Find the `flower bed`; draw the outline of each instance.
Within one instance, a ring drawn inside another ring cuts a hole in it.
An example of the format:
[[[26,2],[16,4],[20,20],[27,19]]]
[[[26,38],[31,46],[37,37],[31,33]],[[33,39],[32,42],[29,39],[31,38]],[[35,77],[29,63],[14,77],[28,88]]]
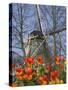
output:
[[[24,60],[24,64],[17,67],[16,65],[15,68],[15,80],[12,84],[12,86],[23,86],[36,85],[40,85],[55,84],[59,84],[66,83],[66,68],[65,61],[64,57],[56,56],[54,60],[53,64],[47,63],[43,63],[43,59],[42,56],[39,56],[35,59],[31,57],[26,57]]]

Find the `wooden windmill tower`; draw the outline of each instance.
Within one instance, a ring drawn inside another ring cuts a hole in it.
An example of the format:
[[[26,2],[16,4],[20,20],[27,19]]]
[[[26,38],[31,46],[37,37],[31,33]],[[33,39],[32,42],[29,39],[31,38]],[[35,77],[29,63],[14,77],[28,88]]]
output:
[[[49,52],[50,54],[48,47],[47,48],[46,38],[48,37],[44,37],[44,35],[39,31],[34,31],[30,33],[30,38],[31,36],[29,44],[29,51],[28,56],[31,56],[36,58],[39,54],[40,55],[43,57],[43,62],[45,63],[47,58],[49,58]]]
[[[37,14],[38,26],[39,27],[38,30],[35,30],[30,33],[28,40],[28,45],[26,49],[27,55],[27,56],[31,56],[36,58],[39,54],[40,55],[43,57],[43,62],[45,63],[47,58],[49,57],[49,51],[47,46],[46,39],[47,36],[44,36],[42,32],[41,24],[40,20],[39,11],[38,12],[39,9],[37,5],[36,6],[37,13],[36,11]]]

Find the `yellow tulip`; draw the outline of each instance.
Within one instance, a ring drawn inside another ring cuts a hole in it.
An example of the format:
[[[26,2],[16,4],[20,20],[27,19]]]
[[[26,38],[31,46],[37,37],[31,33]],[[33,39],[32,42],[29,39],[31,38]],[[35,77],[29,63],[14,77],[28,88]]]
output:
[[[63,84],[65,82],[62,80],[60,80],[60,84]]]
[[[55,84],[58,84],[60,83],[60,81],[57,77],[55,82],[57,83]]]
[[[50,80],[49,84],[53,84]]]
[[[51,84],[55,84],[55,82],[56,81],[52,80],[48,83]]]

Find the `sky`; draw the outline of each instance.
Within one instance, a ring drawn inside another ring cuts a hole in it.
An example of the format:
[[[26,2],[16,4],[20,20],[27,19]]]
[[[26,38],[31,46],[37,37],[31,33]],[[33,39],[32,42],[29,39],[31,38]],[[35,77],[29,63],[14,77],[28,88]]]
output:
[[[37,16],[36,9],[35,5],[31,4],[14,4],[13,5],[12,9],[13,8],[12,16],[13,14],[15,16],[18,23],[17,25],[15,21],[12,17],[12,25],[16,26],[18,29],[19,30],[20,30],[19,25],[20,23],[18,19],[21,17],[19,16],[18,15],[17,8],[18,10],[17,5],[21,6],[22,5],[23,9],[22,7],[22,13],[23,11],[22,16],[24,17],[23,21],[24,25],[23,26],[23,30],[27,32],[24,34],[24,40],[27,41],[28,35],[29,33],[33,31],[38,29],[38,20]],[[39,5],[39,10],[40,20],[42,28],[43,34],[52,30],[53,26],[53,21],[51,17],[52,11],[52,6]],[[65,19],[66,12],[66,8],[62,6],[61,8],[61,6],[57,6],[56,9],[58,10],[59,9],[58,17],[57,20],[58,18],[57,23],[57,30],[58,28],[61,29],[64,25],[65,27],[66,23],[63,25],[62,26],[61,21],[63,23]],[[53,46],[54,46],[53,42],[53,38],[51,35],[48,39],[48,43],[51,49],[51,52],[53,50]],[[61,32],[61,37],[63,46],[65,46],[66,43],[66,34],[64,31],[62,34]],[[20,49],[12,48],[12,50],[22,55],[22,51]],[[13,45],[17,42],[16,39],[11,41],[13,42],[12,43]],[[58,36],[57,34],[56,37],[56,41],[58,37]],[[14,33],[14,29],[12,27],[12,29]],[[63,18],[60,18],[60,14],[62,17]],[[49,22],[46,21],[47,19],[48,21]],[[63,48],[65,49],[66,47]],[[58,52],[59,54],[59,49]],[[48,11],[46,11],[47,9]],[[63,14],[62,12],[63,10]],[[63,43],[64,41],[64,45]],[[20,12],[20,9],[19,10]],[[56,12],[57,14],[57,11]],[[49,15],[48,13],[49,12]]]

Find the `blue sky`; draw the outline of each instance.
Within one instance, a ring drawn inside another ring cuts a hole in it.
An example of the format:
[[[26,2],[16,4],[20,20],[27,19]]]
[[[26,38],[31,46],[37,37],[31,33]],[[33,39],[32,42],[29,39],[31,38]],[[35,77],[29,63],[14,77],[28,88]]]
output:
[[[27,32],[24,34],[24,38],[27,39],[28,38],[28,34],[33,31],[38,29],[38,20],[36,12],[36,8],[35,5],[32,4],[18,4],[20,6],[22,5],[23,9],[22,7],[22,11],[23,13],[22,14],[24,17],[23,21],[24,25],[23,26],[23,30]],[[40,6],[39,11],[40,16],[40,20],[42,28],[43,34],[47,32],[46,31],[48,32],[51,28],[51,31],[53,26],[53,21],[51,17],[49,15],[50,14],[51,16],[52,12],[52,6],[38,5]],[[58,18],[59,17],[61,13],[62,18],[59,18],[57,26],[57,28],[60,28],[61,29],[63,25],[62,26],[61,21],[64,22],[65,14],[66,14],[65,11],[66,13],[66,8],[62,6],[63,7],[60,6],[55,7],[58,9],[60,8],[60,10],[58,14]],[[18,24],[20,24],[20,21],[19,23],[18,18],[20,18],[18,15],[17,8],[17,4],[14,4],[13,5],[13,11],[12,15],[14,15],[15,16],[17,21],[18,21]],[[55,46],[53,44],[53,38],[51,35],[48,40],[48,43],[50,47],[51,47]],[[63,32],[65,33],[62,33],[61,37],[62,41],[62,45],[64,41],[65,42],[64,45],[66,42],[66,35],[65,34],[67,33]],[[22,55],[22,51],[19,49],[13,48],[12,47],[13,51],[17,52]],[[12,24],[15,25],[20,31],[20,29],[18,25],[16,26],[16,24],[13,18],[12,21],[13,19]],[[12,44],[15,44],[16,42],[16,40],[13,41],[12,39]],[[49,14],[48,13],[46,10],[46,8],[49,12]],[[64,9],[64,15],[62,12]],[[48,21],[48,22],[47,24],[46,17]],[[56,37],[58,38],[58,34]],[[64,34],[64,37],[63,35]],[[65,50],[65,47],[64,48]]]

